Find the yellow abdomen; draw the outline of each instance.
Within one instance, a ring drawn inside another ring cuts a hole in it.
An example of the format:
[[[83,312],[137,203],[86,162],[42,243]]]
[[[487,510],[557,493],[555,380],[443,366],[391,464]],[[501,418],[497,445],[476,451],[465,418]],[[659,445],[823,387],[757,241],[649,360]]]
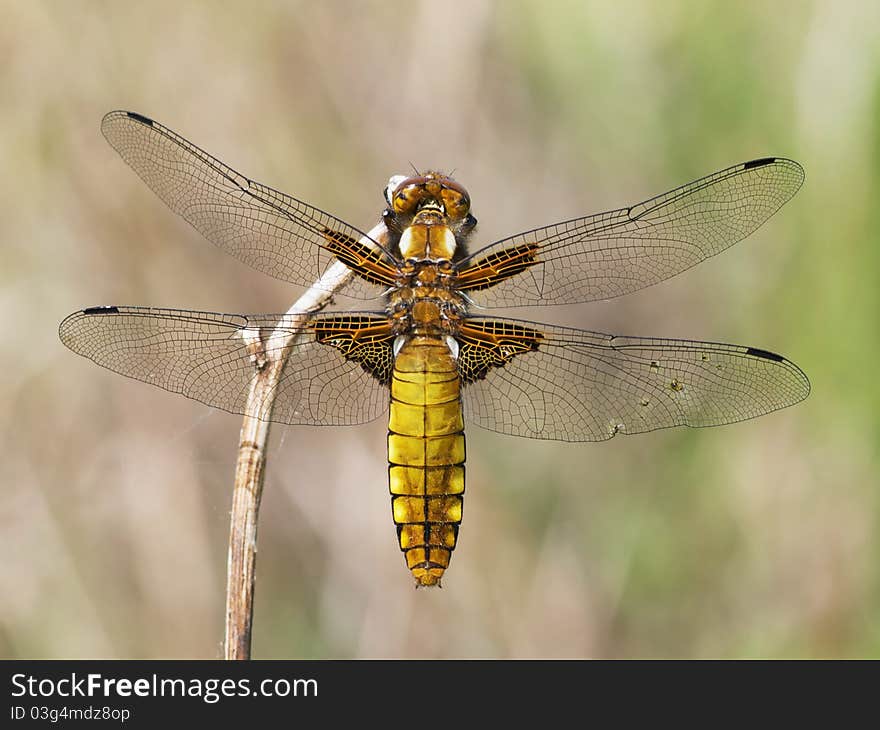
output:
[[[460,383],[456,362],[442,337],[415,335],[406,342],[397,355],[392,376],[388,446],[389,476],[393,518],[397,528],[400,547],[418,585],[427,586],[438,585],[455,546],[462,513],[464,478],[465,446],[460,395]]]

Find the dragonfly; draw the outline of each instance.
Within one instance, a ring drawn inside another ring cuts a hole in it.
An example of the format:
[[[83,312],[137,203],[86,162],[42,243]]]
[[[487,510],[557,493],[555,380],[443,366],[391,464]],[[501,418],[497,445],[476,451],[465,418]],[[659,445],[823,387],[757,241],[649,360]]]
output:
[[[60,324],[60,338],[68,348],[108,369],[230,412],[244,414],[255,365],[253,345],[284,348],[284,369],[255,416],[289,425],[356,425],[388,416],[388,478],[398,543],[417,586],[439,586],[458,540],[465,488],[465,421],[499,433],[535,439],[593,442],[675,426],[706,427],[746,420],[795,404],[808,396],[811,384],[802,370],[784,356],[756,347],[655,337],[624,336],[495,316],[490,308],[573,304],[620,297],[673,277],[750,235],[795,194],[805,178],[802,167],[790,159],[769,156],[735,165],[634,205],[536,228],[480,247],[471,245],[477,223],[466,188],[447,174],[431,170],[389,178],[380,225],[369,234],[298,199],[247,178],[161,124],[136,112],[114,111],[102,119],[102,133],[129,166],[173,210],[225,252],[267,275],[301,286],[320,286],[330,268],[341,264],[352,275],[342,293],[363,303],[358,310],[318,312],[294,321],[289,314],[230,314],[118,305],[89,307],[71,314]]]

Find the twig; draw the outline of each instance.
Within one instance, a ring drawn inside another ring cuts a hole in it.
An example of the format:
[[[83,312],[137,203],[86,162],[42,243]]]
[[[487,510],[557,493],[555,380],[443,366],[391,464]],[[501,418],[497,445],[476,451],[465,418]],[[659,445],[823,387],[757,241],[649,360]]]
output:
[[[225,632],[225,659],[230,660],[250,659],[251,653],[257,526],[267,456],[266,449],[277,386],[293,342],[312,315],[327,306],[333,295],[351,279],[353,271],[340,262],[335,262],[322,276],[288,311],[270,335],[262,342],[257,332],[252,338],[242,333],[255,365],[240,435],[232,504],[227,573],[226,623]],[[387,230],[383,223],[379,223],[359,242],[372,248],[374,240],[385,244]]]

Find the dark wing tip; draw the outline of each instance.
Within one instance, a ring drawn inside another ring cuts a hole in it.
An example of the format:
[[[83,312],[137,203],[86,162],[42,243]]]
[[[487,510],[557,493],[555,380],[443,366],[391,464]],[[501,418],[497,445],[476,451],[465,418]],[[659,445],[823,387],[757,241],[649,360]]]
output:
[[[782,158],[771,157],[767,157],[748,161],[743,164],[743,169],[746,170],[765,166],[777,162]]]
[[[145,116],[135,112],[128,111],[124,113],[130,118],[148,126],[153,126],[153,120]]]
[[[805,179],[805,172],[803,168],[797,161],[783,157],[765,157],[741,163],[741,172],[773,166],[772,175],[778,176],[776,180],[777,184],[784,184],[784,188],[787,193],[785,200],[780,205],[790,200],[802,185]]]
[[[805,174],[803,167],[797,161],[784,157],[765,157],[742,163],[742,171],[774,165],[785,168],[793,173],[803,181]]]
[[[155,122],[149,118],[136,112],[121,110],[115,110],[108,113],[103,117],[101,125],[102,129],[106,129],[108,123],[121,118],[127,118],[149,127],[154,126]]]
[[[773,362],[781,364],[791,372],[799,382],[799,390],[797,399],[785,405],[790,405],[799,402],[809,396],[811,389],[811,384],[809,379],[800,367],[786,358],[776,353],[758,348],[748,347],[745,353],[747,355],[764,359]]]
[[[58,333],[60,338],[65,345],[76,351],[76,349],[71,343],[71,337],[75,337],[75,330],[78,322],[82,317],[112,315],[119,314],[121,310],[116,306],[102,306],[89,307],[75,312],[67,316],[59,325]]]
[[[746,353],[746,354],[766,359],[777,362],[785,362],[785,358],[775,353],[758,348],[748,347]]]
[[[118,314],[120,310],[115,306],[96,306],[84,309],[81,313],[84,315],[95,315]]]

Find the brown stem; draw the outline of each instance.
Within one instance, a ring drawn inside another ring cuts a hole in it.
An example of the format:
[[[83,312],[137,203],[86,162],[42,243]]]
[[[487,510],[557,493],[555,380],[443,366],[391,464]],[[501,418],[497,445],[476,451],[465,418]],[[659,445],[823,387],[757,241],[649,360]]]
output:
[[[251,653],[258,517],[266,463],[266,447],[274,398],[290,349],[299,329],[305,325],[312,314],[322,309],[331,301],[333,294],[348,282],[354,273],[341,262],[335,262],[322,276],[291,308],[281,319],[275,330],[262,340],[259,333],[241,333],[255,367],[241,431],[232,502],[228,559],[225,640],[225,658],[229,660],[250,659]],[[385,244],[388,230],[380,222],[360,242],[371,247],[375,240]]]
[[[258,514],[261,498],[266,460],[265,444],[268,438],[269,422],[245,415],[242,426],[237,460],[231,515],[228,558],[225,651],[225,659],[250,659]],[[264,388],[253,388],[252,393],[260,392]]]

